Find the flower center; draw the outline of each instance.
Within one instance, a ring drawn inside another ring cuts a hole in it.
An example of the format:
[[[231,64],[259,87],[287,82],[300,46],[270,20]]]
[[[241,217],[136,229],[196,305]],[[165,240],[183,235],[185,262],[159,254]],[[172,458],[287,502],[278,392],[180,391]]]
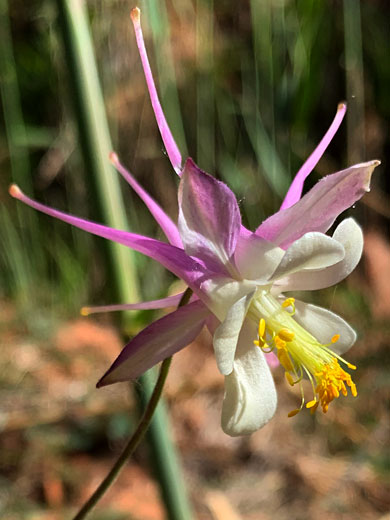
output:
[[[325,414],[331,402],[341,394],[346,396],[348,386],[352,395],[357,396],[356,386],[349,373],[340,366],[340,362],[349,368],[355,370],[355,366],[349,363],[329,348],[340,339],[339,333],[334,335],[329,344],[322,344],[297,322],[293,317],[295,313],[295,298],[288,298],[281,304],[272,296],[268,290],[260,290],[253,302],[248,314],[258,322],[258,338],[253,343],[265,353],[275,352],[285,372],[286,379],[291,386],[299,384],[302,398],[300,407],[291,411],[287,416],[292,417],[301,411],[305,403],[304,393],[302,383],[303,376],[306,375],[311,383],[314,398],[305,404],[313,414],[320,404]]]

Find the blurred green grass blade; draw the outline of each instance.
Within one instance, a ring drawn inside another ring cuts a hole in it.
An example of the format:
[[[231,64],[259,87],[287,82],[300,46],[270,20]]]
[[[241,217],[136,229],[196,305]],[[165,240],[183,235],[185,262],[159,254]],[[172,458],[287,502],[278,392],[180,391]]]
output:
[[[14,54],[7,0],[0,0],[0,7],[0,89],[11,169],[12,181],[22,186],[28,195],[33,195],[33,186],[30,168],[29,154],[26,145],[26,131],[22,111]],[[21,299],[18,282],[23,281],[27,301],[29,294],[32,300],[34,290],[33,285],[32,273],[37,273],[38,278],[42,272],[43,259],[40,248],[36,246],[39,240],[38,216],[22,205],[18,205],[16,210],[20,226],[20,232],[25,245],[24,251],[12,246],[8,256],[13,252],[17,255],[11,263],[18,264],[16,281],[17,298]],[[9,218],[7,223],[14,225]],[[27,227],[24,222],[30,223]],[[33,269],[28,269],[30,264]],[[21,273],[24,268],[26,273]],[[14,236],[13,244],[16,244]],[[8,232],[13,233],[11,228]]]
[[[243,91],[241,106],[241,111],[249,139],[264,177],[275,194],[282,198],[286,192],[288,188],[290,178],[285,169],[278,155],[273,142],[266,129],[260,114],[258,111],[254,112],[253,108],[256,98],[251,90],[248,86],[248,81],[245,77],[245,70],[244,68]]]
[[[119,229],[127,229],[127,222],[121,194],[118,176],[110,164],[108,158],[112,148],[106,116],[89,29],[85,8],[84,4],[76,0],[57,0],[61,27],[67,55],[67,60],[70,70],[70,80],[73,91],[82,150],[89,174],[89,184],[93,185],[98,199],[99,210],[108,225]],[[116,286],[116,291],[122,301],[137,301],[139,297],[138,283],[134,259],[134,253],[127,248],[115,243],[109,242],[108,246],[115,269],[113,269],[113,282]]]
[[[256,108],[260,113],[264,113],[269,122],[271,138],[274,147],[276,142],[275,130],[274,69],[273,35],[272,24],[272,5],[270,1],[259,2],[258,0],[251,0],[250,7],[253,41],[256,89]]]
[[[250,87],[251,81],[251,70],[249,57],[243,65],[243,90],[242,111],[249,139],[262,170],[263,175],[274,193],[282,199],[288,187],[290,178],[277,152],[275,108],[275,65],[278,61],[274,52],[273,15],[273,6],[270,0],[262,2],[251,0],[250,6],[253,40],[255,83],[255,95]],[[283,18],[277,18],[282,26]],[[278,39],[279,45],[283,45],[282,39]]]
[[[26,139],[26,133],[22,113],[19,89],[17,78],[10,25],[7,0],[1,0],[0,5],[0,33],[1,37],[0,52],[0,85],[5,127],[10,157],[13,181],[23,186],[23,188],[28,194],[32,195],[32,182],[30,174],[30,167],[28,153],[25,147]]]
[[[117,176],[109,165],[108,155],[111,150],[111,143],[90,34],[85,8],[78,0],[57,0],[60,16],[60,22],[66,48],[71,80],[77,105],[78,124],[82,147],[91,177],[90,182],[95,182],[100,204],[100,211],[105,222],[115,228],[126,229],[126,219]],[[159,478],[169,518],[173,520],[189,520],[191,516],[184,488],[181,484],[181,473],[174,448],[169,437],[168,421],[163,403],[160,403],[151,424],[151,437],[155,454],[159,462],[154,464],[159,470]],[[112,276],[116,283],[117,301],[138,301],[138,289],[133,257],[130,250],[116,244],[110,244]],[[152,375],[150,372],[139,379],[146,393],[151,382]]]
[[[55,140],[57,136],[57,132],[51,128],[47,127],[41,127],[29,125],[25,125],[25,130],[23,138],[22,137],[20,141],[20,145],[30,148],[50,148]]]
[[[196,19],[196,54],[197,88],[196,92],[197,102],[197,161],[202,168],[208,171],[213,172],[215,168],[215,102],[214,65],[214,0],[197,0]]]
[[[69,309],[69,313],[73,315],[78,312],[85,303],[85,299],[87,295],[87,291],[88,277],[85,276],[85,271],[84,267],[80,265],[80,260],[75,256],[73,251],[70,249],[68,244],[59,233],[55,233],[52,243],[49,244],[47,253],[53,258],[60,282],[57,287],[57,292],[56,297],[60,300],[61,304],[64,308]]]
[[[271,139],[266,130],[259,114],[254,115],[250,111],[249,105],[243,102],[243,110],[244,120],[248,135],[263,175],[274,193],[283,198],[289,186],[290,178],[285,169],[278,156]]]
[[[171,41],[171,30],[165,0],[143,0],[140,6],[144,12],[143,19],[145,25],[149,21],[153,38],[155,60],[157,68],[156,80],[159,86],[159,93],[166,118],[179,148],[183,158],[187,157],[187,147],[178,93]]]
[[[152,424],[148,431],[147,435],[151,445],[153,464],[153,468],[159,480],[162,494],[167,510],[169,520],[190,520],[193,518],[185,487],[185,482],[181,474],[175,454],[172,450],[171,437],[171,433],[167,419],[165,403],[161,400],[154,415]],[[142,392],[139,392],[141,404],[145,407],[152,393],[156,380],[156,371],[152,369],[141,376],[140,380],[142,383]]]
[[[290,56],[292,61],[294,86],[296,90],[295,102],[293,107],[294,121],[294,128],[307,129],[313,109],[318,103],[326,69],[323,66],[329,46],[329,41],[332,37],[329,25],[331,25],[333,12],[324,0],[307,0],[309,1],[297,3],[296,7],[290,9],[288,25],[290,29],[289,33],[294,35],[294,42],[289,42],[292,49]]]
[[[365,125],[364,102],[364,85],[363,68],[362,45],[362,34],[360,4],[360,0],[343,0],[344,16],[344,39],[346,83],[347,101],[349,105],[349,109],[347,113],[347,131],[348,163],[351,164],[360,162],[365,160]]]
[[[19,231],[15,228],[15,223],[3,205],[0,209],[0,219],[1,233],[0,254],[2,258],[2,263],[4,266],[5,276],[8,287],[4,287],[4,290],[9,290],[17,302],[21,305],[22,309],[28,309],[30,292],[28,290],[31,286],[31,281],[32,277],[31,270],[31,264],[25,252],[25,245]]]

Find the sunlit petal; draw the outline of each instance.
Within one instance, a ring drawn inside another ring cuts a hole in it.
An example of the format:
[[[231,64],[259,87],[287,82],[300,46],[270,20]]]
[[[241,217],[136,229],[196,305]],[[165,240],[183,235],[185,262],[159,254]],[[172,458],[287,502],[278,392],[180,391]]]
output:
[[[338,106],[336,115],[330,127],[318,145],[297,173],[293,180],[282,204],[280,209],[285,209],[293,205],[300,200],[302,193],[304,181],[313,170],[327,148],[341,124],[347,109],[346,103],[340,103]]]
[[[360,260],[363,249],[363,234],[361,228],[351,217],[342,221],[336,229],[333,235],[333,239],[338,241],[343,247],[345,252],[344,258],[339,262],[331,266],[324,269],[318,270],[298,272],[291,274],[285,278],[277,280],[276,284],[282,292],[300,290],[315,290],[329,287],[338,283],[347,277],[355,268]]]
[[[247,319],[242,329],[237,346],[233,372],[225,378],[225,392],[223,404],[221,422],[223,430],[230,436],[235,436],[251,434],[264,426],[274,415],[277,403],[276,391],[270,370],[263,354],[259,348],[254,348],[253,339],[256,334],[256,326]]]
[[[107,372],[99,381],[97,385],[99,387],[136,378],[154,365],[175,353],[193,341],[201,330],[209,313],[208,309],[199,301],[188,304],[154,322],[144,329],[127,344]]]
[[[234,258],[236,266],[243,278],[255,280],[259,283],[266,282],[279,264],[285,253],[285,251],[253,233],[248,236],[241,234],[238,240]]]
[[[321,179],[316,185],[293,206],[276,213],[264,221],[256,231],[258,235],[284,248],[291,244],[306,233],[313,231],[326,232],[339,214],[349,208],[369,190],[371,176],[375,168],[380,162],[376,160],[355,165]]]
[[[285,253],[280,263],[272,276],[273,280],[284,277],[291,273],[308,269],[320,270],[339,262],[344,258],[345,254],[344,248],[342,244],[336,240],[321,233],[316,232],[312,232],[306,234],[292,244]]]
[[[220,371],[223,375],[227,375],[232,372],[237,344],[241,329],[247,312],[255,292],[254,290],[253,292],[236,301],[229,310],[224,321],[218,326],[214,334],[213,341],[214,350],[218,367]]]
[[[295,300],[295,310],[294,319],[313,335],[319,342],[325,345],[331,344],[331,348],[334,352],[340,355],[347,351],[355,342],[357,337],[356,333],[348,323],[339,316],[329,310],[297,300]],[[340,336],[338,340],[332,344],[331,343],[332,339],[336,334]]]
[[[109,158],[118,171],[134,190],[143,201],[163,231],[170,243],[175,246],[181,248],[183,247],[179,232],[177,226],[156,202],[141,186],[132,175],[120,162],[117,154],[111,153]]]
[[[183,250],[158,240],[142,236],[137,234],[115,229],[67,214],[39,203],[26,196],[16,185],[12,185],[9,190],[11,195],[31,207],[41,212],[60,220],[68,223],[78,228],[93,234],[127,246],[143,254],[152,258],[160,263],[169,270],[181,278],[195,291],[199,293],[199,284],[207,277],[204,267],[186,254]]]
[[[192,160],[188,159],[185,164],[179,189],[179,228],[185,251],[190,255],[200,258],[208,265],[215,269],[217,265],[227,270],[226,274],[231,273],[234,268],[232,264],[233,256],[240,230],[241,218],[236,198],[229,188],[198,168]]]
[[[153,77],[146,50],[140,21],[140,8],[134,8],[131,12],[131,17],[135,31],[136,39],[148,89],[153,109],[156,119],[168,156],[173,167],[179,176],[181,173],[181,164],[182,160],[180,152],[174,139],[167,122],[159,100]]]
[[[117,304],[101,306],[86,306],[81,309],[81,314],[85,316],[96,313],[111,312],[118,311],[141,310],[145,310],[158,309],[165,308],[178,305],[180,301],[184,294],[184,292],[179,294],[156,300],[139,302],[135,303],[121,304]]]

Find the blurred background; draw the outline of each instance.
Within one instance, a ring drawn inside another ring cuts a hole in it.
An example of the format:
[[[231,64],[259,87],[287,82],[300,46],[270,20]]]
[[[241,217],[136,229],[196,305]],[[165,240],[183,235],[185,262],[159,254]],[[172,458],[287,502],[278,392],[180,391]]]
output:
[[[338,312],[358,331],[359,339],[347,359],[358,366],[355,378],[360,396],[337,399],[326,415],[302,413],[290,420],[286,415],[300,399],[284,382],[282,371],[274,370],[280,404],[275,418],[264,429],[250,437],[231,439],[219,427],[223,380],[216,368],[208,332],[174,358],[165,393],[171,420],[172,436],[180,453],[183,474],[195,518],[207,520],[330,519],[387,519],[390,508],[389,335],[390,300],[389,183],[388,175],[390,103],[389,4],[383,0],[242,0],[145,0],[139,2],[148,52],[167,119],[184,157],[191,156],[204,169],[226,182],[237,195],[245,225],[254,230],[260,221],[278,209],[291,179],[326,131],[341,100],[348,100],[348,111],[344,123],[308,181],[306,190],[322,176],[357,162],[380,158],[371,190],[349,213],[365,228],[365,250],[362,262],[348,280],[332,288],[302,297]],[[84,5],[76,0],[0,0],[0,81],[1,93],[0,146],[0,344],[0,512],[7,519],[63,519],[82,504],[107,472],[138,418],[136,399],[126,383],[96,391],[95,383],[119,352],[124,342],[116,316],[106,314],[80,318],[79,311],[83,305],[158,298],[183,288],[155,262],[138,255],[109,250],[105,242],[26,208],[8,196],[8,184],[16,181],[27,194],[60,209],[106,223],[123,222],[133,232],[163,238],[143,204],[113,171],[106,157],[112,146],[137,179],[174,219],[177,213],[177,179],[166,156],[150,104],[129,15],[133,4],[120,0],[91,0]],[[161,520],[165,515],[147,445],[143,444],[91,518],[108,519]],[[160,314],[143,311],[126,317],[126,331],[132,334]],[[113,273],[113,259],[121,263],[121,270]]]

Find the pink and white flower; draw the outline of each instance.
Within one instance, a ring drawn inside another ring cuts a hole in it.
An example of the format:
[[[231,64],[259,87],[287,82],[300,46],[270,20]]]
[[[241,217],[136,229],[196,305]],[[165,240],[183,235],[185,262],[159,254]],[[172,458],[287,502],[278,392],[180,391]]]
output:
[[[371,175],[379,160],[358,164],[323,178],[305,195],[301,197],[304,182],[319,160],[340,125],[346,110],[346,104],[340,104],[335,118],[323,139],[296,175],[279,211],[267,219],[253,233],[243,226],[236,198],[227,186],[200,169],[190,158],[182,165],[182,159],[161,109],[143,41],[139,9],[134,9],[132,15],[138,46],[153,107],[168,156],[175,171],[181,177],[178,196],[179,216],[177,226],[121,164],[114,153],[110,160],[143,200],[166,235],[169,243],[128,232],[114,229],[52,209],[29,198],[14,184],[10,189],[11,195],[37,210],[94,234],[125,245],[156,260],[181,279],[192,289],[194,296],[188,304],[152,323],[131,340],[98,383],[102,386],[135,378],[154,365],[191,343],[206,324],[213,335],[213,344],[218,368],[225,377],[225,392],[222,410],[222,429],[233,436],[252,433],[266,424],[276,412],[277,398],[273,379],[265,357],[269,351],[276,354],[290,384],[301,386],[301,406],[289,414],[294,416],[305,404],[301,381],[304,375],[312,382],[313,396],[305,406],[313,411],[320,405],[325,412],[331,401],[349,389],[356,396],[356,388],[349,374],[340,365],[355,368],[340,357],[355,342],[356,334],[344,320],[328,310],[287,297],[285,293],[296,290],[313,290],[331,286],[341,281],[355,268],[362,254],[363,240],[361,228],[352,218],[345,219],[336,228],[332,236],[325,235],[339,214],[354,204],[369,188]],[[177,304],[181,294],[152,302],[143,302],[115,308],[159,308]]]

